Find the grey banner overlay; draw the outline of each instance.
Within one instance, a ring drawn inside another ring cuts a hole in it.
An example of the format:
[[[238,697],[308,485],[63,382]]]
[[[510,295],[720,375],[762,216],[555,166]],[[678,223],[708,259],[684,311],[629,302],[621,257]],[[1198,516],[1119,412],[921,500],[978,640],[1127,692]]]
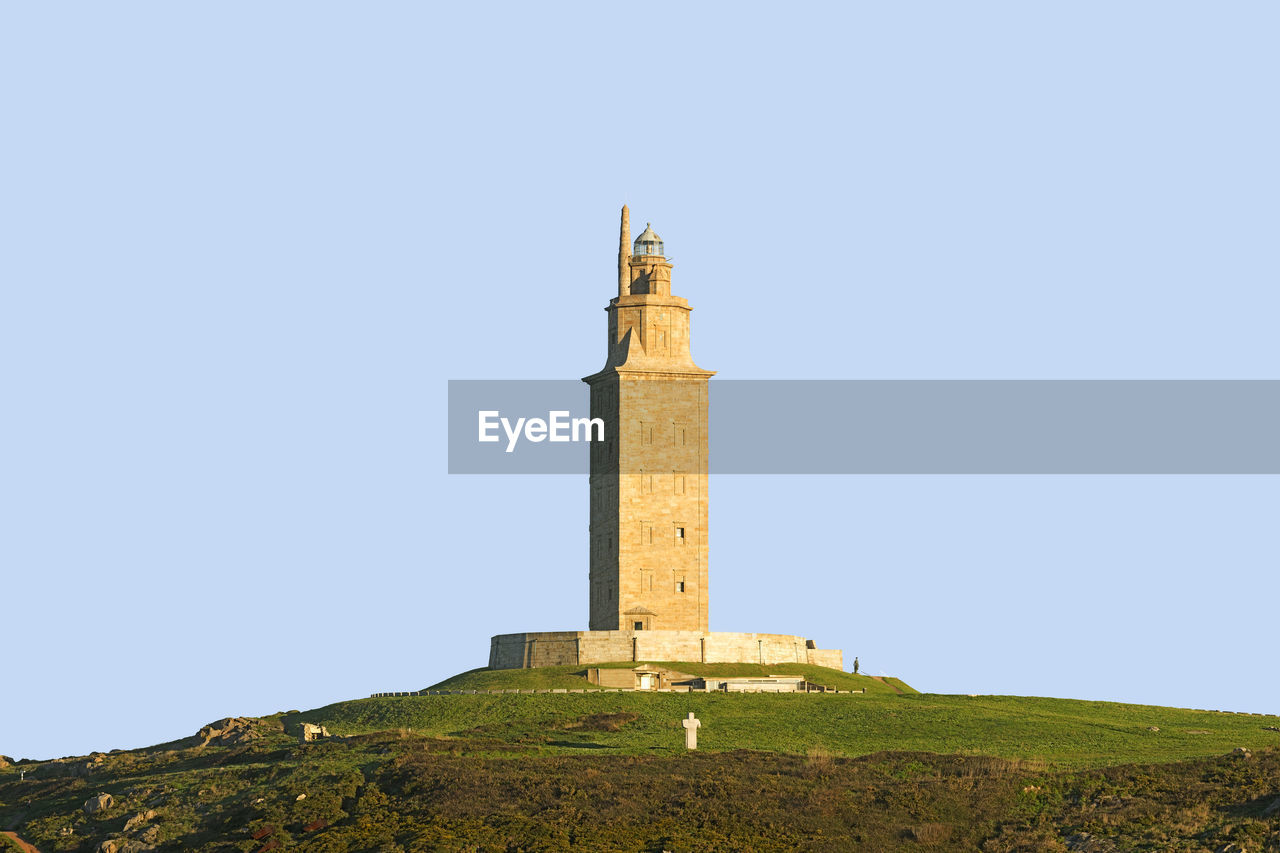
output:
[[[723,474],[1280,474],[1280,380],[1148,381],[1010,381],[712,380],[709,384],[709,470]],[[575,418],[589,418],[589,388],[577,380],[450,380],[449,385],[449,472],[459,474],[587,474],[590,445],[584,442],[530,442],[522,436],[509,453],[507,433],[497,427],[498,442],[478,442],[478,411],[497,411],[513,425],[519,417],[547,419],[550,411],[567,411]]]

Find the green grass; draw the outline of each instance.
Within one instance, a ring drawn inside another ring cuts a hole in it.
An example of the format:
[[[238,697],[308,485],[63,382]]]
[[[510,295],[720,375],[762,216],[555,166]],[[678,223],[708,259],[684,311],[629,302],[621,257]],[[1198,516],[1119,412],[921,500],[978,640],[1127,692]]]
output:
[[[812,695],[625,692],[463,694],[356,700],[261,719],[256,740],[237,746],[198,746],[194,738],[104,756],[85,777],[83,759],[30,763],[25,781],[0,771],[0,825],[14,827],[46,853],[91,853],[106,839],[137,838],[143,830],[123,831],[129,818],[155,810],[150,826],[164,849],[255,852],[268,841],[307,853],[354,850],[409,851],[695,851],[982,850],[986,853],[1075,849],[1280,850],[1280,746],[1279,718],[1061,699],[900,693],[868,678],[869,693]],[[580,676],[570,668],[464,673],[445,683],[531,688]],[[324,724],[339,738],[302,746],[290,735],[302,720]],[[679,721],[691,710],[703,721],[697,753],[686,752]],[[84,815],[82,802],[99,792],[111,793],[116,803],[103,813]],[[1086,832],[1107,843],[1083,848],[1071,840]],[[1230,755],[1237,745],[1254,750],[1252,755]],[[691,675],[700,664],[676,664]],[[760,671],[739,664],[738,675]]]
[[[531,669],[507,670],[474,669],[451,677],[425,689],[451,690],[550,689],[596,689],[586,681],[584,666],[561,666]]]
[[[801,665],[766,665],[737,663],[723,664],[683,662],[643,662],[695,676],[721,676],[740,677],[770,675],[799,675],[814,683],[842,690],[865,690],[869,693],[897,694],[893,688],[876,679],[819,666]],[[597,689],[586,681],[587,664],[529,669],[492,670],[483,668],[461,673],[426,689],[455,690],[471,689],[482,690],[513,689]],[[589,666],[610,669],[635,668],[640,662],[590,664]],[[905,693],[916,693],[914,689],[897,679],[884,679],[895,684]]]
[[[869,694],[808,695],[798,694],[598,693],[576,694],[493,694],[402,697],[343,702],[284,718],[290,728],[303,720],[328,726],[335,734],[356,734],[399,729],[437,737],[483,739],[489,752],[533,750],[551,754],[599,754],[650,755],[683,750],[679,720],[692,710],[704,723],[699,735],[699,748],[710,752],[746,749],[795,754],[818,748],[840,756],[858,756],[886,750],[909,750],[1039,760],[1058,768],[1097,767],[1134,762],[1164,762],[1221,754],[1241,745],[1254,749],[1280,744],[1280,734],[1263,728],[1280,722],[1280,718],[1099,702],[1025,697]],[[634,714],[634,719],[615,731],[586,730],[578,724],[599,714]]]
[[[881,680],[897,687],[900,692],[906,694],[917,694],[921,693],[898,678],[894,677],[883,677]]]

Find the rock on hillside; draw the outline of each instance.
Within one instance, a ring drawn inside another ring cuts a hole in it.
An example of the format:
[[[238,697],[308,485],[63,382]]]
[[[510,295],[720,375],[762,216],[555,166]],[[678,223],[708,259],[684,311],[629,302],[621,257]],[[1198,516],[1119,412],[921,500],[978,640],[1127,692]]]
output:
[[[231,717],[216,721],[207,725],[200,729],[196,736],[200,742],[199,746],[216,745],[222,745],[226,746],[245,744],[262,736],[258,726],[259,721],[249,718]]]
[[[113,797],[108,793],[102,793],[85,801],[83,805],[83,811],[87,814],[94,814],[111,808],[113,804]]]

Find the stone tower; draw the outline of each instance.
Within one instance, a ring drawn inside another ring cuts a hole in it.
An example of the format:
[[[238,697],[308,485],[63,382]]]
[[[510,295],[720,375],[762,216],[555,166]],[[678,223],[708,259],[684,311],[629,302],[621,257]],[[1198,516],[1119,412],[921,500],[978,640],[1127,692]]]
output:
[[[708,625],[708,381],[714,372],[701,369],[690,358],[689,303],[671,294],[671,266],[658,235],[648,226],[631,246],[628,210],[623,206],[618,261],[618,295],[608,303],[608,355],[602,370],[582,380],[589,384],[591,416],[605,422],[604,440],[590,443],[590,630],[517,632],[492,636],[488,663],[492,670],[611,662],[680,661],[708,663],[801,664],[842,668],[842,651],[817,648],[816,643],[799,635],[710,631]]]
[[[671,293],[671,267],[660,239],[648,225],[631,248],[628,208],[622,208],[618,269],[618,295],[608,304],[608,350],[605,368],[583,380],[589,384],[591,416],[605,422],[605,441],[591,444],[590,505],[590,629],[596,631],[708,631],[708,467],[707,402],[709,371],[699,368],[690,357],[689,303]]]

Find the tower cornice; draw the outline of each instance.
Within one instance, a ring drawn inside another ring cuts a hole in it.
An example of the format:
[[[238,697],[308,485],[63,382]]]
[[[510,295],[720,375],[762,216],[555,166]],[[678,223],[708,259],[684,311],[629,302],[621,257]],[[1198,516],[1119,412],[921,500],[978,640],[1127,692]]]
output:
[[[675,370],[616,367],[610,366],[580,380],[590,385],[606,379],[628,377],[677,380],[682,379],[706,379],[717,374],[717,371],[704,370],[700,368],[681,370]]]
[[[693,310],[686,299],[677,296],[650,294],[628,294],[610,300],[609,304],[603,309],[607,311],[621,307],[645,306],[666,307],[680,308],[689,311]]]

